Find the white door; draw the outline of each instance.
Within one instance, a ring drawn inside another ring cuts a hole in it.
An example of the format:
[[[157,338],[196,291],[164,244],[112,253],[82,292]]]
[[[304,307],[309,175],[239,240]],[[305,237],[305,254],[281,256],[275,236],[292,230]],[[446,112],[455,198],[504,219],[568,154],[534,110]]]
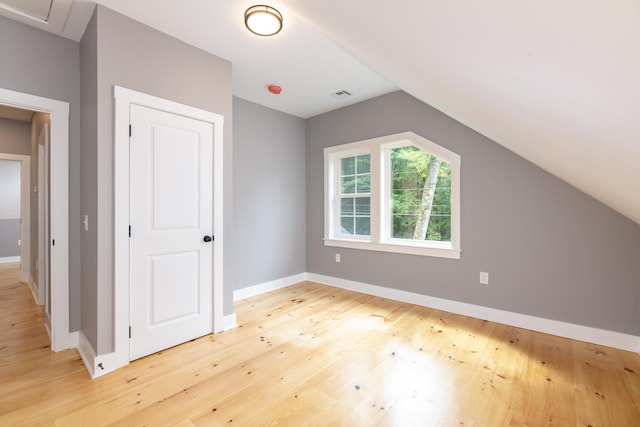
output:
[[[130,361],[212,332],[213,249],[211,232],[213,228],[212,210],[213,124],[133,104],[130,108],[131,131],[130,144],[130,218],[131,226],[130,249]]]

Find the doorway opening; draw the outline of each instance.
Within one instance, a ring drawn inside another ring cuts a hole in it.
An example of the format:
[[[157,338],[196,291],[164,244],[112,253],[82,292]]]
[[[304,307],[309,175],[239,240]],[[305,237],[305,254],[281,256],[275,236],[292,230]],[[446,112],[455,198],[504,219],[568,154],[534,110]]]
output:
[[[48,262],[48,266],[39,267],[49,271],[46,275],[50,282],[46,287],[50,289],[49,296],[49,314],[47,327],[51,340],[51,349],[56,352],[70,348],[69,313],[69,188],[68,180],[69,104],[65,102],[0,88],[0,105],[49,115],[50,143],[48,171],[41,171],[43,179],[46,172],[48,179],[48,196],[43,203],[47,208],[48,220],[43,219],[43,234],[48,234],[48,241],[42,240],[42,255]],[[37,218],[31,227],[25,227],[26,221],[22,221],[22,243],[31,238],[30,231],[38,228]],[[22,195],[27,201],[31,197],[32,189],[38,192],[37,180],[28,180],[26,196],[23,189]],[[43,299],[42,303],[46,303],[46,291],[43,285]],[[26,251],[22,250],[21,261],[25,265],[26,260],[22,258]],[[21,274],[24,280],[25,271],[23,267]],[[48,229],[45,233],[45,220],[48,224]],[[24,166],[29,163],[22,162],[24,174]],[[34,261],[29,257],[29,265]],[[27,272],[36,271],[35,267]],[[33,162],[31,156],[25,156]],[[41,278],[43,282],[47,279]]]

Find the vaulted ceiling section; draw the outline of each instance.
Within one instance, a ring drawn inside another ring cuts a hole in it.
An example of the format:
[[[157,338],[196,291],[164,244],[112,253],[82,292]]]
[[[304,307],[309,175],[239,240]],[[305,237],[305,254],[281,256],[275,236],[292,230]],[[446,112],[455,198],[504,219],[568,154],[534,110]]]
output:
[[[443,112],[543,168],[640,224],[640,37],[640,2],[636,0],[548,0],[526,1],[502,0],[398,0],[391,2],[364,0],[281,0],[269,3],[284,15],[284,30],[274,37],[262,38],[245,31],[242,12],[256,3],[244,0],[97,0],[101,4],[184,41],[233,62],[234,95],[304,118],[400,89]],[[0,13],[63,36],[79,41],[93,9],[93,2],[85,0],[0,0]],[[274,96],[266,90],[269,83],[283,86],[282,95]],[[344,91],[354,95],[340,98],[330,95]],[[17,7],[33,7],[32,17]],[[50,8],[46,19],[42,20],[45,8]]]

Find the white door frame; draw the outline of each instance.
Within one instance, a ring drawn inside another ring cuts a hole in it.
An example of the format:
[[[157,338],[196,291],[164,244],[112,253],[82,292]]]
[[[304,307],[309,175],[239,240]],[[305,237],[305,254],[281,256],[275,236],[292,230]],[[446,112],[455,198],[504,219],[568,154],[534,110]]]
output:
[[[38,169],[37,174],[38,184],[38,208],[37,212],[38,220],[38,244],[37,253],[38,253],[37,264],[38,304],[45,305],[45,313],[48,317],[47,298],[48,300],[47,290],[49,277],[48,272],[48,264],[47,260],[48,256],[48,212],[48,153],[49,149],[48,124],[44,123],[37,138],[38,158]],[[49,325],[50,319],[47,320]]]
[[[214,180],[213,187],[213,233],[215,237],[213,252],[213,331],[218,332],[223,330],[223,252],[224,245],[223,227],[223,116],[221,115],[121,87],[114,86],[115,109],[114,148],[114,254],[114,336],[115,348],[114,369],[127,365],[130,361],[129,340],[129,330],[130,296],[129,291],[130,271],[129,266],[130,254],[128,228],[129,224],[129,193],[130,189],[129,168],[129,144],[130,104],[135,104],[212,123],[214,128],[213,155]]]
[[[69,317],[69,141],[69,104],[65,102],[0,88],[0,104],[51,114],[50,187],[50,227],[51,243],[50,247],[51,291],[51,324],[49,332],[51,339],[51,349],[56,352],[70,348]]]

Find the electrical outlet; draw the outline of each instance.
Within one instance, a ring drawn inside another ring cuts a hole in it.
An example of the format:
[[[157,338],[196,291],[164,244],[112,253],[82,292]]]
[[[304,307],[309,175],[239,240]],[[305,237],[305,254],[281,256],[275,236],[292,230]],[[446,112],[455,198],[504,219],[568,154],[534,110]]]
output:
[[[21,241],[22,240],[18,239],[18,246],[21,246]]]
[[[336,263],[340,263],[341,261],[341,255],[338,253],[336,253],[335,256],[335,261]]]
[[[489,284],[489,273],[487,272],[480,272],[479,280],[480,284],[484,284],[487,285]]]

